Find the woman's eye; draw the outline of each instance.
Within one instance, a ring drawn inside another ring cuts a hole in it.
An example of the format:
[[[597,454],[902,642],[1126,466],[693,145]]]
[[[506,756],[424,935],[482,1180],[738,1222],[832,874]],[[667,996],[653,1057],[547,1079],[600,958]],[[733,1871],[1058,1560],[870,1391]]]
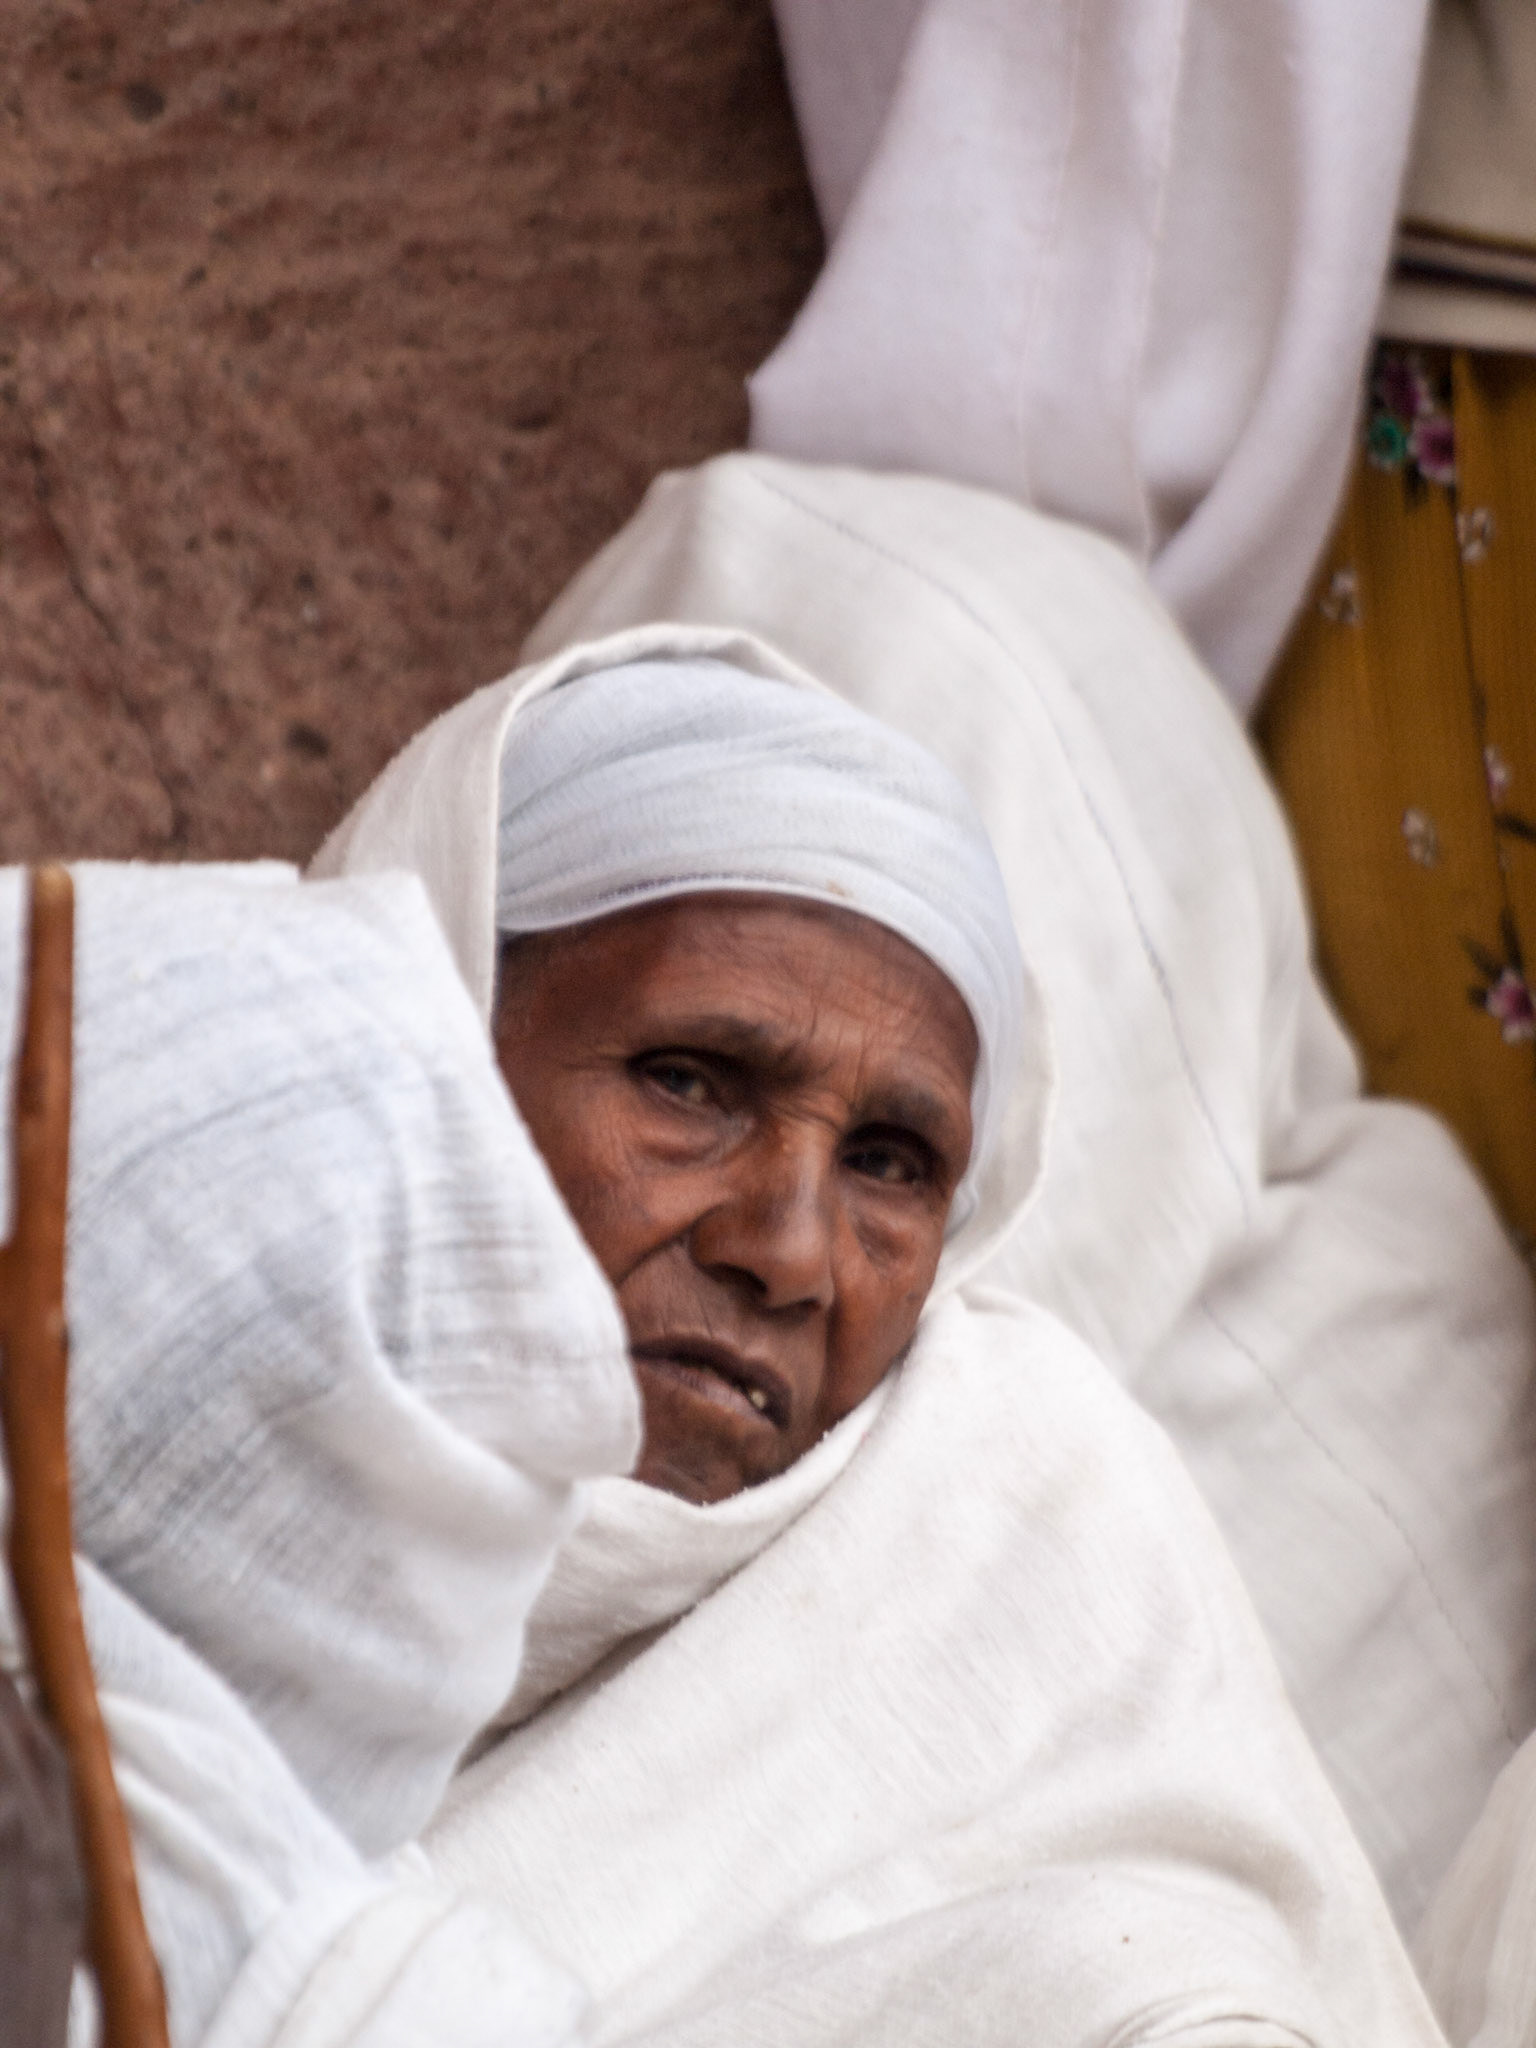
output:
[[[714,1093],[708,1076],[695,1064],[673,1058],[655,1057],[640,1063],[640,1070],[646,1079],[677,1100],[688,1105],[702,1107],[710,1103]]]
[[[855,1139],[844,1155],[846,1165],[862,1176],[884,1185],[898,1186],[925,1183],[932,1178],[933,1166],[927,1147],[914,1139],[869,1137]]]

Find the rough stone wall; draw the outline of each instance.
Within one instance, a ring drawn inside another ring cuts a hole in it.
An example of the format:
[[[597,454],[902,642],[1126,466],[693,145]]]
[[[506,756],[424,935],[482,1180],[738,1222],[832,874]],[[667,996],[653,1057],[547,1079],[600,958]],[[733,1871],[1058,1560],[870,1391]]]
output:
[[[404,738],[439,708],[509,667],[526,628],[573,570],[626,517],[652,474],[741,440],[744,376],[784,329],[821,254],[764,0],[35,0],[3,10],[0,50],[0,856],[304,857]]]

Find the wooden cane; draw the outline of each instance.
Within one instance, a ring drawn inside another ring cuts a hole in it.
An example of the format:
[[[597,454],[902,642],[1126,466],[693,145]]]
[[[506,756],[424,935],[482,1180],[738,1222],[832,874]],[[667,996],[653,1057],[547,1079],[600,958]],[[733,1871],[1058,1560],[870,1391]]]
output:
[[[67,869],[50,865],[31,873],[25,1022],[16,1073],[12,1238],[0,1252],[0,1339],[4,1348],[0,1417],[11,1489],[8,1555],[25,1641],[42,1708],[60,1738],[69,1767],[75,1824],[86,1878],[88,1946],[101,1995],[103,2048],[169,2048],[163,1988],[139,1901],[129,1829],[117,1790],[81,1617],[73,1560],[66,1408],[67,1346],[64,1299],[73,1023],[73,886]]]

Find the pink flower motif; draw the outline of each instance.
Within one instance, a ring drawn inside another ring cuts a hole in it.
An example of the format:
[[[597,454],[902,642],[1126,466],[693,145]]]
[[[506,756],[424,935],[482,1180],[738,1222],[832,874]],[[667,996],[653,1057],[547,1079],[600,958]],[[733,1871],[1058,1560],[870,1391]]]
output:
[[[1412,421],[1431,408],[1433,395],[1417,354],[1385,351],[1380,361],[1377,376],[1377,390],[1382,404],[1404,422]]]
[[[1420,808],[1412,807],[1404,812],[1401,823],[1402,834],[1410,857],[1418,864],[1426,868],[1433,868],[1439,863],[1440,849],[1437,829],[1432,818]]]
[[[1506,967],[1487,991],[1484,1000],[1485,1010],[1500,1024],[1503,1041],[1508,1045],[1536,1040],[1536,1008],[1524,976],[1512,968]]]
[[[1490,799],[1495,806],[1500,805],[1508,792],[1512,778],[1512,771],[1496,747],[1489,745],[1484,748],[1484,765]]]
[[[1348,625],[1358,624],[1360,620],[1359,589],[1357,573],[1352,567],[1343,567],[1332,573],[1326,592],[1319,602],[1319,608],[1326,619],[1333,623]]]
[[[1431,412],[1422,415],[1416,420],[1409,438],[1409,453],[1426,480],[1446,486],[1454,485],[1456,475],[1454,431],[1451,419],[1446,413]]]
[[[1484,560],[1488,554],[1496,534],[1496,523],[1492,511],[1484,506],[1457,511],[1455,523],[1459,551],[1464,562],[1474,564]]]

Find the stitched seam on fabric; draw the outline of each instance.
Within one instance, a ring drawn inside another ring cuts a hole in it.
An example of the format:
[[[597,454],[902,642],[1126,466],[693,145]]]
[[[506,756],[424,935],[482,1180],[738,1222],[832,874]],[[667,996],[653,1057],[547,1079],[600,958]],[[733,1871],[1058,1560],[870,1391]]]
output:
[[[965,598],[925,568],[749,470],[750,481],[772,496],[914,576],[944,598],[984,634],[1022,678],[1050,726],[1096,832],[1115,869],[1132,922],[1163,999],[1183,1072],[1210,1138],[1237,1191],[1245,1221],[1252,1220],[1252,1207],[1244,1179],[1226,1144],[1201,1086],[1181,1026],[1170,980],[1148,930],[1109,829],[1078,772],[1058,721],[1027,670],[996,630]]]
[[[1338,1454],[1303,1416],[1279,1380],[1255,1350],[1233,1331],[1202,1296],[1197,1304],[1210,1323],[1252,1365],[1296,1427],[1335,1470],[1375,1507],[1386,1524],[1396,1532],[1435,1608],[1485,1690],[1498,1715],[1500,1726],[1512,1746],[1519,1742],[1497,1685],[1478,1657],[1434,1583],[1427,1560],[1383,1494],[1345,1464]]]

